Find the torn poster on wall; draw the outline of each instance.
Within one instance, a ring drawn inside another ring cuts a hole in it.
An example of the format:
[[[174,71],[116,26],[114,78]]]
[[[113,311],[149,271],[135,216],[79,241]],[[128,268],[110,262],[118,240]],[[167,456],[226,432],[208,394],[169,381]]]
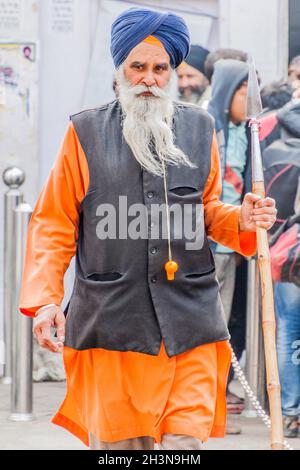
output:
[[[0,98],[1,114],[4,119],[11,114],[16,115],[31,122],[33,117],[33,110],[36,106],[37,73],[36,56],[36,43],[8,43],[0,42]]]
[[[23,5],[22,0],[0,0],[0,28],[1,36],[5,36],[5,34],[10,34],[20,30],[23,24]]]
[[[74,30],[75,4],[75,0],[51,0],[50,24],[51,32],[56,33],[72,33]]]

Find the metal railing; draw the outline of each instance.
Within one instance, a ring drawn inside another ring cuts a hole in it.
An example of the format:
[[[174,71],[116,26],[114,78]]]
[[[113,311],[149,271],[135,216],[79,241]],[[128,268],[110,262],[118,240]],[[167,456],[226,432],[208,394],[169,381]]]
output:
[[[15,316],[12,323],[13,327],[12,344],[12,375],[11,398],[11,412],[9,419],[15,421],[28,421],[34,419],[32,411],[33,395],[33,382],[32,378],[33,366],[33,349],[32,318],[22,315],[18,313],[18,306],[22,276],[24,255],[27,235],[27,229],[32,211],[31,207],[27,203],[22,203],[15,208],[14,214],[16,233],[15,278],[16,282],[15,286],[14,307]]]
[[[9,188],[4,197],[4,291],[3,295],[4,317],[4,342],[5,346],[4,371],[2,383],[11,385],[11,411],[9,419],[16,421],[27,421],[33,419],[32,408],[32,398],[33,382],[32,378],[33,350],[32,319],[19,313],[18,308],[22,275],[28,224],[32,211],[31,207],[23,201],[23,195],[20,188],[25,179],[25,173],[17,167],[8,167],[3,174],[3,181]]]
[[[2,379],[2,383],[11,384],[12,376],[12,321],[15,315],[13,304],[13,297],[15,290],[15,268],[13,260],[15,259],[15,239],[16,231],[14,225],[14,210],[23,200],[23,195],[19,188],[23,183],[25,179],[25,173],[20,169],[16,167],[8,167],[3,173],[2,177],[5,184],[9,188],[4,197],[4,271],[3,275],[4,281],[4,291],[3,295],[4,309],[4,374]]]

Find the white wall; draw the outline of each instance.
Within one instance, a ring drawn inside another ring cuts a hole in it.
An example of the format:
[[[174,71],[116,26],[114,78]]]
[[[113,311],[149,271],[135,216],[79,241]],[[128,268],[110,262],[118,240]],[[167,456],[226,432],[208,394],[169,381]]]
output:
[[[38,168],[39,164],[37,138],[38,72],[38,63],[32,54],[31,60],[24,58],[23,45],[30,43],[33,52],[38,40],[38,2],[31,0],[1,0],[0,5],[0,66],[11,70],[11,75],[5,74],[5,84],[4,88],[6,98],[0,106],[0,174],[9,166],[17,166],[23,169],[27,175],[24,185],[20,188],[29,199],[33,188],[37,188],[39,180]],[[0,218],[1,222],[0,239],[0,341],[3,337],[3,237],[4,229],[3,225],[4,217],[3,210],[4,194],[8,189],[3,182],[0,186]],[[3,44],[10,43],[13,45],[8,47]]]
[[[85,84],[91,46],[92,5],[97,2],[90,0],[74,0],[74,17],[73,32],[61,32],[53,31],[50,14],[52,0],[42,0],[40,12],[40,80],[39,85],[40,91],[39,114],[39,142],[41,166],[40,171],[40,181],[42,185],[48,174],[56,155],[68,124],[69,115],[80,110]]]
[[[288,50],[288,0],[251,0],[251,2],[246,0],[219,0],[219,39],[222,47],[231,47],[238,48],[250,53],[254,56],[257,67],[264,83],[281,78],[285,75],[287,70]]]

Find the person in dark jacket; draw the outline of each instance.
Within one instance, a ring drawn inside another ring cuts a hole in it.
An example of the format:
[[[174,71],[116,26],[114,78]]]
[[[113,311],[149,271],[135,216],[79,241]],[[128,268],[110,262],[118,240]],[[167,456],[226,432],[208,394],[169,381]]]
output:
[[[277,229],[291,216],[295,214],[295,201],[300,189],[299,179],[300,173],[300,100],[292,100],[281,109],[264,118],[262,122],[260,137],[262,142],[265,171],[265,178],[267,182],[267,194],[276,199],[278,209],[277,220],[272,229]],[[274,282],[275,305],[277,328],[277,347],[278,361],[281,389],[282,411],[285,437],[300,437],[300,364],[299,357],[300,335],[300,289],[295,284],[287,282]],[[269,162],[275,160],[280,164],[269,167]]]
[[[281,138],[281,133],[283,132],[295,137],[298,138],[299,134],[299,126],[300,112],[299,99],[292,99],[292,95],[290,95],[290,99],[286,101],[285,105],[272,110],[271,109],[265,114],[261,120],[260,137],[261,146],[262,152],[276,140]]]
[[[274,81],[264,86],[261,91],[261,97],[264,114],[280,109],[287,103],[292,100],[293,91],[292,86],[288,82],[280,80],[281,81]]]
[[[261,91],[261,95],[263,110],[260,118],[261,124],[260,134],[261,146],[262,151],[271,144],[271,143],[280,138],[281,126],[277,117],[277,112],[293,99],[293,89],[289,82],[281,81],[275,81],[264,86]]]
[[[293,92],[293,98],[298,99],[300,98],[300,55],[296,55],[298,56],[293,57],[289,64],[288,71],[288,77],[294,91]]]

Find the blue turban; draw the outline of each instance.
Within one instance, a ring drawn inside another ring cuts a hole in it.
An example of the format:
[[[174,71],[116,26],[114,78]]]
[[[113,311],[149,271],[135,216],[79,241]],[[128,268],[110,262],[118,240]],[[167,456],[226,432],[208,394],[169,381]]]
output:
[[[111,52],[114,62],[116,68],[120,66],[125,60],[133,48],[149,36],[155,36],[163,45],[170,57],[171,66],[174,68],[178,67],[187,56],[190,48],[190,38],[188,28],[183,18],[171,13],[161,13],[146,9],[138,9],[132,8],[122,13],[112,24],[111,39]]]

